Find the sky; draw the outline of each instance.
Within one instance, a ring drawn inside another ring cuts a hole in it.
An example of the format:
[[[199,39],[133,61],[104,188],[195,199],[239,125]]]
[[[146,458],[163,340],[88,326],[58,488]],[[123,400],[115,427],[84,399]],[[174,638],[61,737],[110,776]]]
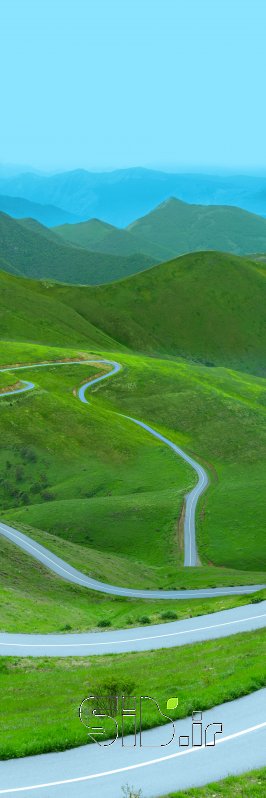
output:
[[[0,163],[14,163],[46,171],[82,168],[101,170],[139,166],[176,171],[266,171],[266,113],[265,90],[266,62],[265,34],[266,26],[266,0],[0,0],[0,60],[1,90]]]

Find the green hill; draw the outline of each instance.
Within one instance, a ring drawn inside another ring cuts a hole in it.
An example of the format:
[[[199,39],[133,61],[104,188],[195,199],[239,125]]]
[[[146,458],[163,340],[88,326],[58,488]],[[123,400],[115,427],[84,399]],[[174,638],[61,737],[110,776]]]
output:
[[[190,205],[173,198],[171,198],[159,206],[149,214],[138,220],[128,227],[128,231],[137,236],[143,251],[147,251],[150,240],[155,246],[167,248],[168,258],[188,252],[206,250],[216,250],[243,255],[261,251],[265,253],[266,229],[266,219],[260,217],[238,208],[226,206],[212,206]]]
[[[65,244],[58,239],[55,234],[41,226],[33,220],[22,223],[0,212],[0,246],[1,256],[6,263],[5,269],[35,279],[45,279],[76,284],[97,284],[119,279],[128,275],[148,268],[152,262],[151,258],[139,255],[133,255],[127,258],[85,251],[81,248],[73,247]]]
[[[9,274],[4,271],[0,271],[0,339],[5,340],[13,340],[46,343],[53,346],[60,345],[75,345],[107,350],[116,348],[116,344],[96,326],[95,327],[77,311],[71,307],[71,298],[69,294],[69,304],[62,303],[59,298],[50,296],[44,284],[17,276]],[[6,269],[6,265],[0,258],[0,269]]]
[[[91,341],[105,349],[125,347],[141,352],[185,357],[201,363],[226,365],[261,374],[265,373],[266,286],[265,275],[258,265],[243,258],[217,253],[198,253],[187,255],[112,284],[99,286],[72,286],[25,280],[14,275],[0,274],[0,335],[5,338],[60,343],[79,344]]]
[[[172,197],[160,205],[147,215],[122,230],[95,219],[79,224],[66,224],[60,227],[55,227],[54,231],[67,241],[93,251],[97,251],[124,256],[139,252],[161,261],[193,251],[215,250],[245,255],[257,252],[266,252],[266,219],[235,207],[223,206],[190,205]]]
[[[63,239],[65,243],[70,243],[76,246],[80,246],[91,251],[100,252],[124,257],[139,253],[141,253],[153,259],[153,261],[166,260],[168,256],[168,248],[162,247],[157,241],[154,245],[152,241],[145,242],[140,240],[137,234],[126,229],[120,229],[97,219],[91,219],[87,221],[77,224],[65,224],[61,226],[53,228],[54,232]]]
[[[111,285],[80,289],[61,286],[53,286],[48,293],[75,308],[78,313],[95,325],[100,325],[104,332],[132,349],[148,353],[160,353],[186,357],[200,362],[220,364],[265,374],[266,336],[266,282],[257,265],[243,258],[217,253],[197,253],[188,255],[154,267],[147,271]]]

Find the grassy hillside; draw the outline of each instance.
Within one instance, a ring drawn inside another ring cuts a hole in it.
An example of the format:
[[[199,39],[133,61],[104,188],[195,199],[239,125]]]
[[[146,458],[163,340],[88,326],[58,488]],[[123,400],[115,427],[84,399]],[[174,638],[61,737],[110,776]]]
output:
[[[168,354],[185,357],[204,363],[228,365],[237,368],[265,373],[266,342],[265,337],[266,313],[266,282],[257,265],[238,257],[216,253],[195,253],[155,267],[143,273],[111,285],[84,289],[55,286],[47,290],[48,295],[69,305],[90,322],[101,327],[107,334],[127,346],[143,352]]]
[[[162,204],[149,214],[130,225],[127,229],[136,235],[142,247],[152,241],[155,246],[167,248],[168,258],[191,251],[210,250],[217,250],[230,252],[234,254],[247,254],[255,252],[265,251],[266,231],[266,219],[247,212],[239,208],[224,206],[189,205],[173,197]]]
[[[215,250],[245,255],[255,252],[264,252],[266,248],[266,219],[234,207],[220,206],[190,205],[172,197],[160,205],[147,215],[130,224],[126,229],[118,229],[94,219],[80,224],[67,224],[54,229],[63,239],[91,250],[120,255],[129,255],[139,251],[159,260],[164,261],[181,254],[204,250]]]
[[[4,271],[0,271],[0,337],[2,341],[11,340],[39,342],[49,344],[54,347],[64,345],[89,346],[93,349],[112,349],[116,348],[115,342],[98,328],[85,319],[80,313],[71,307],[71,301],[68,306],[55,297],[49,295],[48,289],[36,282],[15,276],[15,268],[14,275],[9,274]],[[6,264],[0,258],[0,267],[5,268]],[[3,354],[1,350],[1,360],[3,363]],[[0,348],[5,350],[6,344]]]
[[[17,397],[0,400],[2,439],[0,499],[3,517],[19,528],[26,528],[35,538],[79,568],[108,581],[139,586],[179,587],[265,581],[266,559],[265,536],[265,495],[264,488],[266,427],[264,402],[265,380],[226,370],[121,354],[115,355],[123,365],[123,370],[112,379],[93,389],[91,406],[84,406],[73,397],[73,389],[94,371],[93,367],[68,365],[60,368],[48,367],[35,372],[28,370],[19,373],[20,378],[35,380],[37,391]],[[195,473],[164,446],[156,443],[148,434],[113,413],[114,409],[150,422],[206,465],[212,482],[201,504],[197,527],[202,568],[183,569],[183,537],[180,517],[184,493],[195,483]],[[6,363],[62,358],[65,352],[14,344],[6,344],[4,356]],[[2,375],[11,386],[19,377],[10,367],[9,375]],[[68,438],[67,430],[71,430],[71,447]],[[67,350],[67,356],[73,357],[73,350]],[[256,511],[256,526],[252,523]]]
[[[104,349],[127,347],[143,352],[185,357],[197,362],[226,365],[263,374],[265,370],[266,281],[264,272],[257,263],[218,253],[195,253],[155,267],[143,273],[109,285],[94,287],[82,287],[52,285],[47,282],[26,281],[0,272],[0,336],[9,339],[75,345],[87,344]]]
[[[118,279],[147,268],[151,265],[152,259],[139,255],[133,255],[127,258],[121,258],[99,253],[92,253],[85,251],[81,248],[70,247],[65,245],[49,232],[46,236],[38,229],[38,225],[31,226],[20,223],[6,214],[0,213],[0,240],[1,256],[5,262],[5,269],[11,272],[15,271],[21,275],[37,279],[47,279],[69,283],[92,284],[98,284]]]
[[[169,255],[169,248],[160,245],[158,241],[154,244],[152,240],[146,242],[141,240],[136,233],[127,229],[120,229],[96,219],[91,219],[87,221],[77,224],[67,224],[53,228],[54,232],[62,238],[65,242],[69,242],[76,246],[80,246],[88,250],[98,252],[121,256],[128,256],[142,252],[148,257],[152,258],[154,262],[166,260]]]

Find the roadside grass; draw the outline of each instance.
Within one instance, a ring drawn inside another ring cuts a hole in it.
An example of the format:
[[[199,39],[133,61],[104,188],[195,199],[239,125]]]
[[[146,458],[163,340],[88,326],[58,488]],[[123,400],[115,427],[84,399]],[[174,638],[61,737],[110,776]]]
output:
[[[1,694],[0,743],[0,757],[3,759],[65,749],[84,744],[88,741],[87,730],[79,721],[78,710],[84,698],[92,694],[109,696],[113,694],[137,696],[153,696],[158,702],[162,713],[167,713],[166,703],[170,696],[178,696],[179,701],[178,708],[171,713],[173,719],[188,717],[194,710],[206,710],[226,701],[230,701],[264,687],[266,683],[266,639],[264,629],[250,633],[243,633],[221,640],[209,641],[180,648],[109,656],[78,658],[2,658],[0,676]],[[147,701],[143,718],[143,728],[150,728],[164,724],[168,719],[160,714],[153,702]],[[131,731],[130,722],[126,730]],[[160,730],[160,743],[163,734]]]
[[[232,776],[218,782],[213,782],[206,786],[171,793],[163,798],[265,798],[266,790],[266,768],[263,769],[252,771],[239,776]]]
[[[189,600],[184,597],[183,601],[161,600],[139,600],[105,595],[65,582],[4,538],[1,538],[0,555],[0,630],[8,632],[33,633],[97,631],[102,621],[107,621],[113,629],[140,626],[146,623],[157,624],[212,613],[266,599],[266,590],[247,596],[231,596]],[[117,565],[113,561],[113,569]]]

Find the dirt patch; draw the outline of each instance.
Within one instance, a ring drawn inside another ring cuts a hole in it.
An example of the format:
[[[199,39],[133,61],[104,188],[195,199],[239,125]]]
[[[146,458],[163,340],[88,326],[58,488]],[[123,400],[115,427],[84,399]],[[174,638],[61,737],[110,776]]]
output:
[[[185,498],[182,503],[182,505],[181,509],[177,523],[177,539],[179,552],[182,554],[184,551],[184,531],[185,509]]]
[[[61,363],[76,363],[78,357],[80,361],[87,361],[90,357],[89,355],[83,356],[85,355],[79,355],[72,358],[63,358],[59,362],[58,360],[52,361],[38,361],[38,363],[26,362],[20,363],[22,362],[17,362],[9,365],[5,364],[1,364],[0,369],[8,370],[12,371],[12,368],[22,367],[26,368],[32,366],[44,365],[51,366],[56,365],[60,362]],[[95,362],[97,363],[97,359]]]
[[[1,388],[0,389],[0,395],[3,394],[4,394],[7,392],[12,392],[17,390],[21,387],[21,383],[19,381],[14,384],[5,386]]]

